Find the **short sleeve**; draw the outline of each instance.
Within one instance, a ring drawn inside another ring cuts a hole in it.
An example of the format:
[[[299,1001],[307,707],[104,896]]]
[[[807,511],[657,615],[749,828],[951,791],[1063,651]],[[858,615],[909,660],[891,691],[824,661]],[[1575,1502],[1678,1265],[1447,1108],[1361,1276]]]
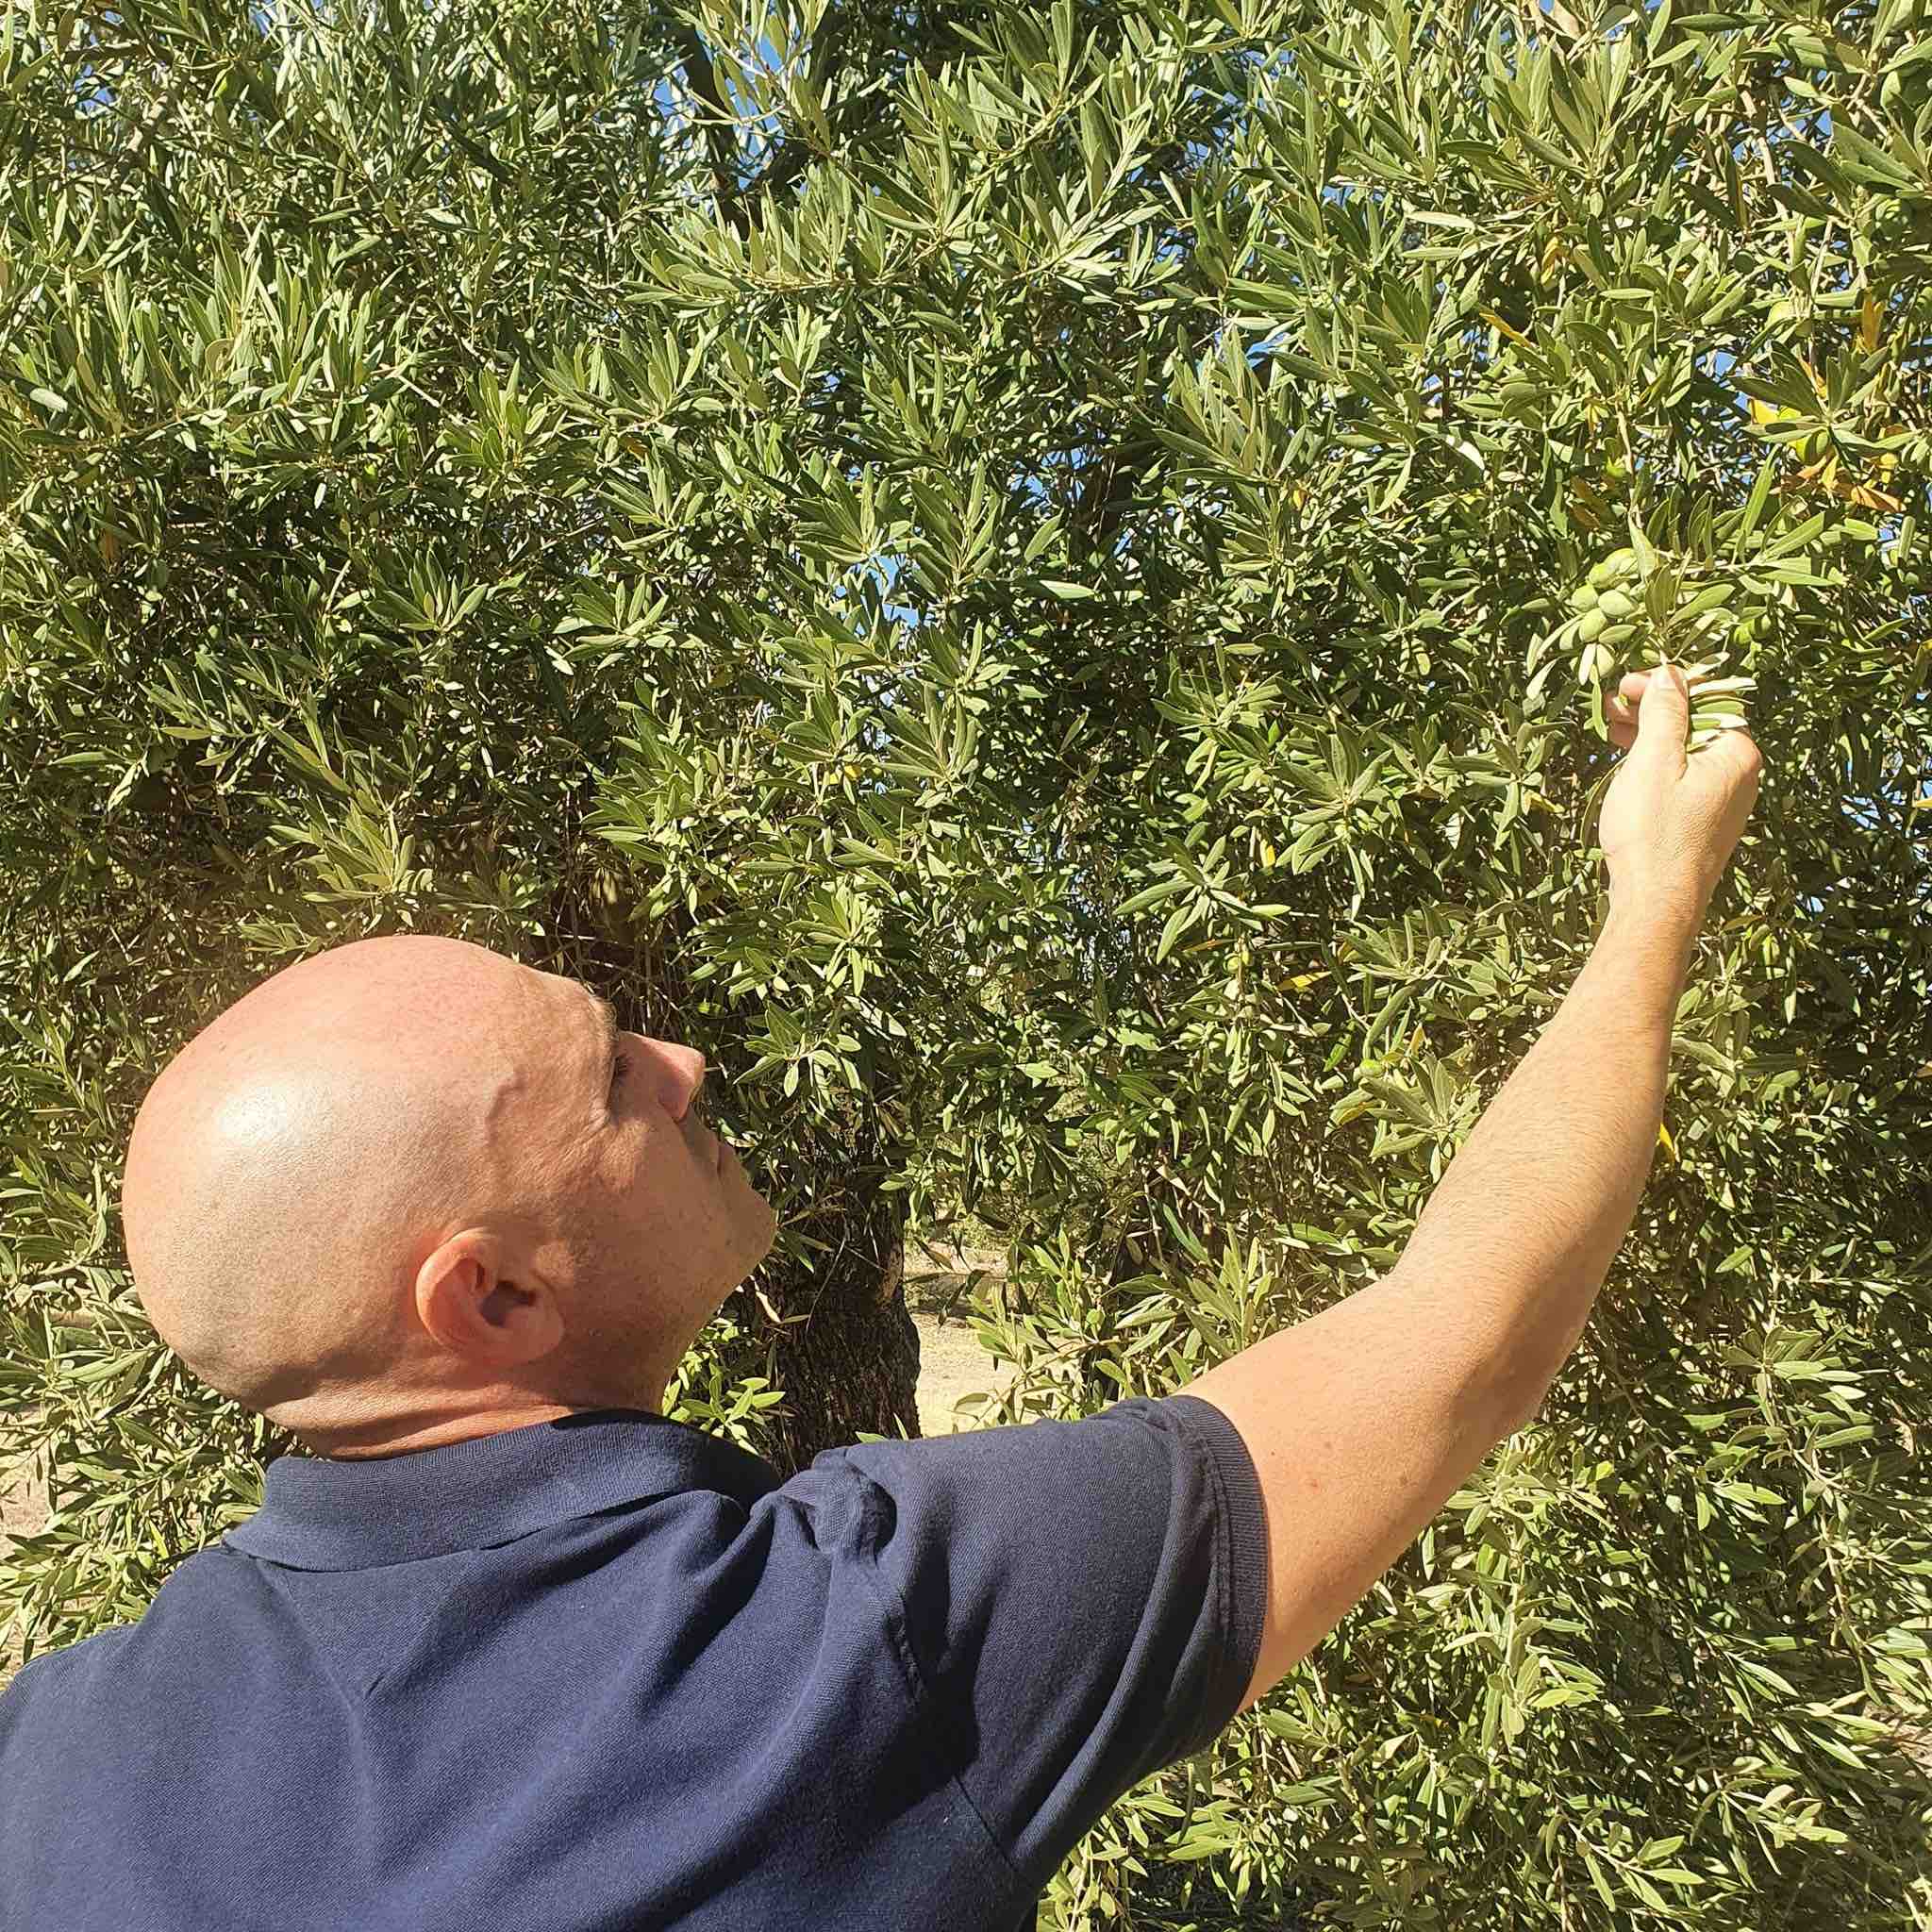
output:
[[[824,1453],[794,1483],[807,1491],[842,1470],[864,1479],[868,1522],[852,1556],[866,1565],[920,1681],[923,1725],[1020,1877],[1041,1886],[1106,1808],[1144,1777],[1204,1748],[1237,1713],[1257,1661],[1265,1600],[1264,1519],[1255,1468],[1235,1427],[1212,1404],[1180,1395],[1127,1399],[1079,1422],[1041,1421],[921,1441],[872,1442]]]

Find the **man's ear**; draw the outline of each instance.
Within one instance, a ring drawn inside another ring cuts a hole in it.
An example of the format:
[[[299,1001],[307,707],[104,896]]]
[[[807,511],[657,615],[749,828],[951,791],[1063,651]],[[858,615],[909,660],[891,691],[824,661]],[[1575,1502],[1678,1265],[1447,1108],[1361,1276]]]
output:
[[[448,1238],[423,1261],[416,1277],[415,1299],[418,1317],[425,1330],[445,1348],[458,1355],[505,1364],[532,1360],[549,1353],[561,1341],[565,1327],[556,1297],[548,1284],[534,1278],[525,1284],[506,1279],[502,1272],[506,1257],[502,1239],[487,1228],[471,1228]]]

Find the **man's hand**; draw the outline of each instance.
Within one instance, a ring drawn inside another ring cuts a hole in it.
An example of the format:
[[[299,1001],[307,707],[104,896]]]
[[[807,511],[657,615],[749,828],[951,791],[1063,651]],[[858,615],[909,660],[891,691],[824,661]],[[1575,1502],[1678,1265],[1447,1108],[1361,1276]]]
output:
[[[1609,874],[1612,906],[1644,917],[1662,915],[1682,921],[1687,934],[1695,930],[1755,803],[1762,758],[1746,731],[1730,729],[1694,755],[1687,755],[1690,706],[1681,672],[1674,666],[1626,675],[1604,710],[1611,741],[1629,753],[1607,791],[1598,838]]]

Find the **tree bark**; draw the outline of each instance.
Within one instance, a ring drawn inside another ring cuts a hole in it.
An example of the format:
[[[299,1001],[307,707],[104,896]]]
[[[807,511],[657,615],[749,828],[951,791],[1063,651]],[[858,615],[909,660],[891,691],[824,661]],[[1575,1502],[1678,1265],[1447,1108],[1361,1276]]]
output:
[[[787,1398],[770,1417],[766,1455],[789,1476],[824,1450],[855,1442],[860,1431],[890,1437],[920,1435],[916,1403],[920,1341],[903,1297],[904,1197],[879,1191],[892,1166],[870,1096],[855,1095],[854,1120],[844,1141],[787,1148],[787,1160],[806,1169],[806,1197],[811,1206],[805,1228],[814,1245],[803,1262],[785,1265],[774,1257],[727,1304],[747,1336],[763,1341],[764,1362],[744,1372],[763,1374]],[[593,868],[578,864],[546,907],[546,929],[556,937],[538,964],[576,976],[615,1005],[623,1026],[660,1038],[685,1040],[692,996],[669,965],[675,935],[667,925],[641,942],[616,909],[615,896],[599,890]],[[752,1288],[754,1283],[780,1316],[774,1324]],[[890,1084],[890,1070],[871,1069],[871,1078]]]
[[[904,1197],[878,1192],[884,1164],[871,1161],[862,1168],[818,1174],[814,1192],[834,1203],[811,1232],[831,1246],[803,1265],[765,1272],[766,1291],[784,1321],[772,1334],[766,1374],[787,1395],[774,1419],[766,1454],[788,1475],[807,1467],[824,1450],[853,1443],[860,1431],[890,1437],[921,1435],[915,1403],[921,1342],[903,1296]]]

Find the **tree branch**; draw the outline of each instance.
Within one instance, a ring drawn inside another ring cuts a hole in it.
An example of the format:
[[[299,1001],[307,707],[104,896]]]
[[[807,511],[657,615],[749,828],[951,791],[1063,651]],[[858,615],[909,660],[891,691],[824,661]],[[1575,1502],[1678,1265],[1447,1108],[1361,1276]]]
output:
[[[674,25],[671,32],[686,67],[691,91],[718,118],[706,127],[706,139],[711,154],[714,192],[720,213],[730,222],[741,242],[748,237],[751,223],[741,199],[728,125],[736,118],[723,99],[713,64],[696,30],[680,23]]]

